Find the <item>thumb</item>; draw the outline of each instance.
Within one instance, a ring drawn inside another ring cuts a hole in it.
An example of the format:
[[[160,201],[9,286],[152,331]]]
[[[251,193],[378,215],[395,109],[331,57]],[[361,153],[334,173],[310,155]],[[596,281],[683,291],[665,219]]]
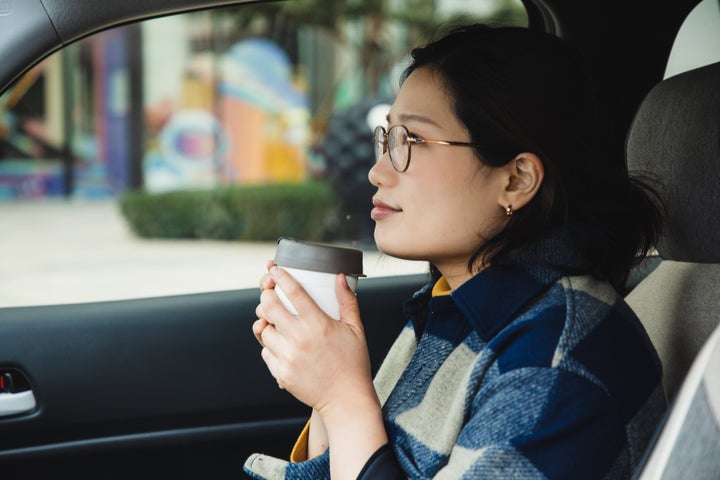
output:
[[[362,329],[362,323],[360,318],[358,301],[355,294],[348,285],[347,280],[345,275],[341,273],[337,275],[336,282],[336,295],[338,299],[340,316],[341,321],[345,322]]]

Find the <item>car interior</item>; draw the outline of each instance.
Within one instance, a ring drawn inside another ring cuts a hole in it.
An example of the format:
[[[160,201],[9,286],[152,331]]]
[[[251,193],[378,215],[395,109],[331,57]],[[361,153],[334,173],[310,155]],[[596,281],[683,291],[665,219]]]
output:
[[[720,281],[720,258],[717,254],[718,237],[714,211],[717,207],[717,162],[720,155],[720,62],[667,78],[653,89],[641,104],[630,129],[627,144],[627,160],[629,169],[648,172],[659,178],[661,195],[665,204],[665,228],[657,249],[662,261],[627,297],[627,301],[641,319],[657,350],[663,364],[665,388],[677,411],[682,402],[678,400],[680,390],[687,390],[691,400],[697,398],[697,402],[683,416],[687,431],[673,434],[676,443],[662,465],[653,465],[653,475],[649,473],[642,478],[717,478],[720,473],[720,464],[713,453],[720,444],[718,425],[718,385],[717,364],[705,363],[698,374],[705,373],[704,382],[686,381],[691,365],[707,342],[708,356],[720,351],[716,340],[709,340],[720,320],[717,307],[717,288]],[[704,472],[700,475],[685,476],[694,471]],[[704,429],[709,429],[706,436],[699,435]]]
[[[24,478],[124,479],[131,475],[137,478],[246,478],[241,468],[246,457],[256,451],[286,457],[309,414],[309,410],[279,388],[267,371],[250,328],[258,298],[257,288],[187,295],[90,303],[0,308],[0,476],[4,479]],[[558,0],[522,0],[528,15],[528,27],[556,34],[579,46],[588,56],[609,111],[607,140],[617,152],[618,167],[653,175],[665,207],[665,227],[655,256],[631,275],[626,299],[644,324],[661,358],[670,408],[635,477],[642,479],[720,479],[720,342],[718,289],[720,285],[720,193],[720,63],[697,67],[665,79],[663,75],[678,29],[700,0],[573,2]],[[98,0],[11,0],[0,5],[0,94],[41,59],[74,41],[118,25],[181,12],[254,2],[234,0],[127,0],[121,3]],[[405,322],[401,305],[427,278],[423,274],[363,279],[357,288],[374,372]]]

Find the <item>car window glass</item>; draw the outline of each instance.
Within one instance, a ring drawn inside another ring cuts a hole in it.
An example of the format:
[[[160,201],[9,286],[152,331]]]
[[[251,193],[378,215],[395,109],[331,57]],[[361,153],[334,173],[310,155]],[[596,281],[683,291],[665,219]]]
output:
[[[665,74],[665,78],[699,67],[720,61],[720,0],[702,0],[688,16],[681,27],[675,40],[669,59]]]
[[[425,272],[428,266],[418,262],[400,261],[381,255],[374,247],[369,213],[372,191],[366,176],[373,161],[372,128],[381,123],[394,96],[409,47],[428,37],[442,22],[477,20],[524,26],[528,22],[520,0],[488,0],[484,2],[411,0],[398,2],[327,2],[322,14],[307,1],[262,3],[165,17],[105,31],[71,45],[34,67],[0,98],[0,307],[94,301],[255,287],[280,235],[363,248],[367,276]]]

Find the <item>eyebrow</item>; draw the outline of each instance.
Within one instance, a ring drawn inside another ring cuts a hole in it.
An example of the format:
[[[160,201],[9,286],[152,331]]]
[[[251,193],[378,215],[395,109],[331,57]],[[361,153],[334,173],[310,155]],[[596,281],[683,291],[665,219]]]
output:
[[[399,115],[399,121],[402,123],[409,121],[413,121],[417,122],[424,123],[438,127],[442,126],[430,118],[422,115],[410,113],[403,113]],[[386,117],[387,122],[391,124],[390,117],[389,113]]]

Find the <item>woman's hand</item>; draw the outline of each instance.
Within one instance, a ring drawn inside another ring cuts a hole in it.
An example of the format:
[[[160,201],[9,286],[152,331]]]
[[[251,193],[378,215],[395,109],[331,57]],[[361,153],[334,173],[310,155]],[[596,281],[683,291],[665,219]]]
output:
[[[340,307],[340,320],[336,321],[323,312],[295,279],[282,268],[269,264],[269,273],[261,279],[261,301],[256,310],[258,319],[253,326],[253,332],[263,348],[262,357],[281,388],[286,389],[301,401],[322,413],[323,409],[346,397],[373,392],[370,365],[363,327],[360,318],[356,296],[347,285],[344,274],[337,275],[336,292]],[[274,290],[275,285],[280,286],[299,314],[294,316],[283,306]]]
[[[374,452],[388,441],[384,427],[380,405],[372,383],[369,355],[356,296],[348,286],[344,275],[337,275],[336,292],[340,308],[340,320],[335,320],[322,311],[297,281],[284,270],[270,262],[268,266],[269,272],[261,278],[261,300],[256,310],[258,318],[252,328],[258,341],[263,347],[261,355],[278,384],[313,409],[308,453],[313,456],[322,452],[329,443],[334,452],[330,460],[331,478],[340,480],[356,478],[363,466]],[[294,316],[284,307],[274,290],[276,285],[281,288],[299,314]]]

